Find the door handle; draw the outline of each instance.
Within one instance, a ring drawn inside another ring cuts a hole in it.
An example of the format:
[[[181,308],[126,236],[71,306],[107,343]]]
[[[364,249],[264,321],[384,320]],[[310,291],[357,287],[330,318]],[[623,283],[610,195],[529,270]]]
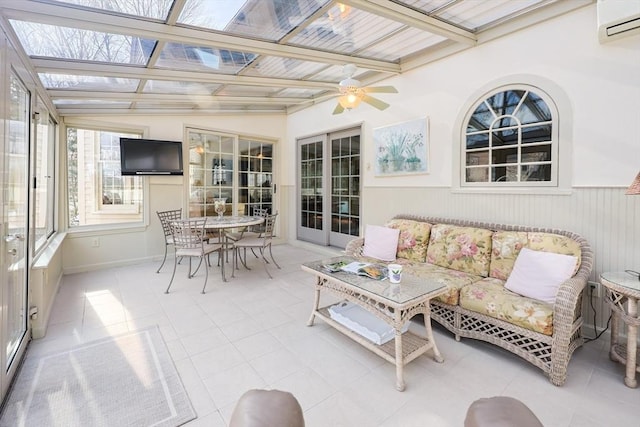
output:
[[[16,240],[23,241],[25,240],[25,238],[24,234],[16,233],[17,234],[12,234],[5,236],[5,242],[10,243],[8,242],[12,242]]]
[[[17,249],[15,248],[11,248],[13,249],[9,249],[8,252],[10,255],[15,256],[17,255]]]

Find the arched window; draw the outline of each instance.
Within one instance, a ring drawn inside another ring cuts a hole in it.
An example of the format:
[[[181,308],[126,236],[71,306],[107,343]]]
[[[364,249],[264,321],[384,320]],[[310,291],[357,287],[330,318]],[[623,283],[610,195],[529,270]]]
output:
[[[531,187],[558,186],[558,114],[550,97],[537,88],[524,85],[513,85],[490,93],[476,102],[468,112],[466,117],[462,144],[461,175],[461,186],[498,187]]]

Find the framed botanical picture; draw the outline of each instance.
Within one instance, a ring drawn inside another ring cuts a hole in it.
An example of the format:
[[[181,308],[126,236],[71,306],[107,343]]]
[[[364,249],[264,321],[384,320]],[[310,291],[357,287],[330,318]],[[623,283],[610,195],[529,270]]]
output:
[[[413,120],[379,128],[374,128],[373,133],[375,150],[375,176],[401,175],[412,174],[423,174],[428,172],[428,117]]]

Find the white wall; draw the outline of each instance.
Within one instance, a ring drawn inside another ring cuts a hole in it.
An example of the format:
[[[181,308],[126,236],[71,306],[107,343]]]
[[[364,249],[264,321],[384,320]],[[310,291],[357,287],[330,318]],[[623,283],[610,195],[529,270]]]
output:
[[[181,177],[175,176],[162,176],[146,177],[149,183],[149,226],[132,230],[118,230],[106,232],[78,232],[71,230],[64,242],[63,255],[65,273],[69,273],[83,271],[128,263],[134,263],[154,258],[159,260],[164,252],[164,242],[163,233],[155,211],[182,208],[186,213],[187,203],[188,173]],[[276,156],[280,155],[286,120],[284,115],[247,115],[238,116],[141,116],[137,115],[125,116],[108,116],[77,119],[68,118],[65,122],[100,124],[107,126],[148,127],[148,138],[171,140],[184,140],[185,127],[195,127],[248,136],[261,136],[276,140]],[[99,238],[99,247],[92,247],[92,240]],[[277,193],[275,201],[277,207],[280,199]],[[275,170],[276,178],[279,171]]]
[[[335,100],[289,115],[286,143],[290,146],[286,179],[289,198],[295,201],[295,138],[349,127],[363,122],[363,155],[362,224],[381,224],[398,213],[446,217],[567,229],[583,235],[592,245],[596,261],[591,279],[596,281],[601,272],[629,268],[640,270],[640,196],[624,196],[624,191],[640,170],[640,35],[604,44],[597,42],[596,7],[595,3],[570,13],[522,30],[377,84],[392,84],[400,94],[380,94],[380,98],[392,104],[386,111],[379,111],[365,104],[352,111],[332,116]],[[465,105],[477,100],[479,89],[523,75],[549,86],[542,89],[564,101],[560,114],[560,125],[571,138],[562,142],[571,146],[562,164],[569,167],[569,191],[559,195],[539,194],[473,194],[452,190],[460,140],[455,137]],[[430,128],[429,174],[406,177],[375,177],[373,173],[374,154],[372,132],[374,128],[413,119],[428,116]],[[598,324],[606,323],[607,308],[598,300]],[[295,237],[295,224],[289,224],[289,234]],[[291,215],[296,206],[290,206]]]
[[[296,138],[363,123],[363,201],[365,206],[362,224],[384,220],[375,214],[381,209],[366,209],[368,203],[380,196],[369,193],[376,188],[415,188],[408,201],[400,199],[400,193],[391,193],[384,206],[385,213],[396,213],[425,198],[424,188],[435,187],[451,188],[454,183],[454,162],[458,162],[459,141],[455,124],[466,111],[464,107],[478,98],[480,88],[489,87],[491,83],[509,81],[512,76],[524,76],[548,85],[541,88],[551,94],[558,94],[558,102],[564,101],[561,110],[560,125],[571,137],[562,144],[570,144],[569,158],[560,159],[569,170],[570,188],[593,187],[623,188],[629,185],[640,169],[640,35],[605,44],[598,43],[596,21],[596,4],[586,7],[473,48],[380,83],[394,85],[400,93],[378,95],[392,105],[386,111],[379,111],[365,104],[354,110],[335,116],[331,114],[336,101],[327,102],[290,115],[287,124],[288,164],[295,165],[294,147]],[[372,133],[374,128],[420,117],[429,117],[429,174],[404,177],[374,177],[373,172],[374,153]],[[290,167],[286,176],[290,197],[294,197],[295,167]],[[290,225],[290,233],[295,236],[295,226]]]
[[[335,100],[290,115],[287,124],[287,143],[293,146],[297,137],[364,123],[364,187],[379,186],[452,186],[453,143],[454,124],[464,104],[470,101],[477,90],[494,81],[503,80],[509,76],[526,74],[553,82],[566,93],[574,116],[569,123],[561,116],[561,126],[571,126],[573,135],[572,186],[627,186],[640,168],[640,60],[640,35],[605,44],[598,43],[596,22],[596,4],[579,10],[471,49],[380,83],[394,85],[400,93],[378,95],[392,106],[383,112],[364,104],[355,110],[335,116],[331,115]],[[421,176],[374,178],[373,171],[372,128],[428,116],[430,124],[430,174]],[[286,183],[295,184],[295,170],[290,167]]]

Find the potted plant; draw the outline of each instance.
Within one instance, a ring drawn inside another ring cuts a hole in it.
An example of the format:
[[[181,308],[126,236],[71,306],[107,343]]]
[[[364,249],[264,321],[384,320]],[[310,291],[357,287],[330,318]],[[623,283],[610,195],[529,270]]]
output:
[[[409,137],[407,142],[405,151],[407,155],[406,163],[409,171],[416,171],[420,168],[421,160],[417,155],[417,149],[423,146],[422,137],[422,133],[413,134]]]
[[[387,153],[383,154],[385,155],[379,156],[377,160],[380,168],[380,172],[384,173],[388,172],[389,168],[389,157]]]
[[[387,146],[388,154],[390,163],[390,167],[392,171],[399,171],[403,169],[405,160],[404,154],[406,147],[406,132],[394,132],[389,135],[389,142]]]

